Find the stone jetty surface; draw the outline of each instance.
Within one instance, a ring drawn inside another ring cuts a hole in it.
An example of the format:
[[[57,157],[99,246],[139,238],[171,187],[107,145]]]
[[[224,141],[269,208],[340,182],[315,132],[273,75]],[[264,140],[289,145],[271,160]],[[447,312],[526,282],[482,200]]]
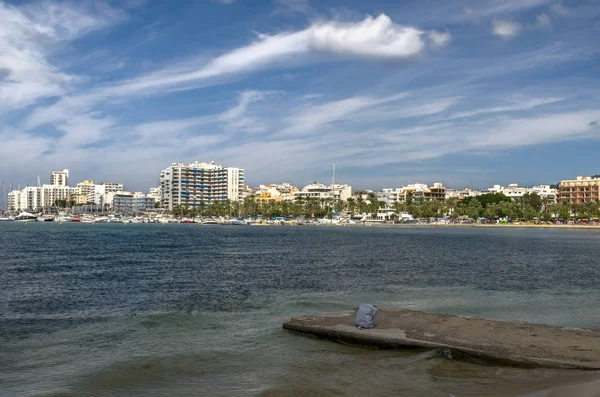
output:
[[[283,328],[313,335],[341,342],[388,349],[421,348],[434,348],[449,357],[468,360],[532,367],[566,368],[600,370],[600,330],[592,329],[566,328],[512,321],[506,321],[421,312],[399,308],[378,308],[374,329],[358,329],[354,324],[356,310],[342,313],[320,316],[306,316],[296,317],[283,324]]]

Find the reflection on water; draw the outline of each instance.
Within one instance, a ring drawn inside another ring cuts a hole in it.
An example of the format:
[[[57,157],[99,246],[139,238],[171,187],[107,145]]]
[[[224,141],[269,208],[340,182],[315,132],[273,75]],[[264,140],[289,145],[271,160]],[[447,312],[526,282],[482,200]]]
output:
[[[225,396],[367,396],[548,396],[537,391],[566,384],[584,384],[599,378],[599,374],[570,371],[486,366],[446,359],[433,351],[379,351],[338,344],[281,330],[281,323],[293,315],[341,311],[365,302],[439,312],[539,322],[571,326],[600,327],[599,267],[592,263],[600,234],[581,231],[468,229],[306,228],[203,227],[183,225],[27,225],[27,229],[15,224],[0,227],[0,272],[2,311],[0,370],[1,396],[179,396],[202,395]]]

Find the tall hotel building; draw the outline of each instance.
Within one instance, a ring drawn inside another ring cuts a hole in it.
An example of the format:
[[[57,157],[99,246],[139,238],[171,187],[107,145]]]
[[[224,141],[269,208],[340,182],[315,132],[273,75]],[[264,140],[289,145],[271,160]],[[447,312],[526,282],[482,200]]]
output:
[[[591,202],[597,202],[600,198],[600,178],[596,177],[591,177],[577,176],[576,179],[570,180],[561,180],[559,187],[559,197],[560,201],[570,204],[581,204]]]
[[[172,210],[174,206],[195,207],[202,205],[209,205],[218,201],[227,200],[238,201],[244,188],[244,169],[240,168],[224,167],[213,162],[207,163],[194,162],[189,164],[175,163],[161,172],[160,178],[161,198],[161,207]]]

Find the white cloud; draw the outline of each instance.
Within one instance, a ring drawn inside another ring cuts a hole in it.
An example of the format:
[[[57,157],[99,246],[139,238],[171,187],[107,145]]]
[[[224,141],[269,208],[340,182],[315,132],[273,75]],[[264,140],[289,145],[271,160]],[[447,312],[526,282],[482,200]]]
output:
[[[589,134],[590,130],[588,126],[589,122],[600,115],[600,111],[594,110],[592,111],[570,112],[555,114],[547,114],[540,117],[532,117],[519,119],[507,120],[497,127],[493,127],[483,133],[478,134],[477,140],[473,139],[471,143],[471,147],[486,147],[505,148],[523,146],[553,142],[558,142]]]
[[[439,32],[434,30],[434,31],[429,32],[429,38],[434,46],[441,47],[447,45],[451,40],[451,34],[448,32]]]
[[[230,133],[253,133],[264,132],[268,126],[264,121],[249,114],[249,105],[265,98],[272,93],[268,92],[248,90],[240,94],[236,105],[218,114],[191,118],[155,121],[142,124],[135,127],[135,131],[140,140],[136,143],[156,145],[157,142],[173,141],[181,138],[181,134],[190,132],[202,127],[210,126],[210,133],[215,133],[219,130]],[[187,138],[185,143],[188,144]]]
[[[109,7],[102,7],[97,10],[87,10],[64,4],[59,5],[49,1],[31,4],[21,7],[10,6],[0,1],[0,71],[0,108],[16,108],[26,106],[41,98],[60,95],[66,92],[70,83],[77,80],[77,78],[61,71],[50,63],[48,58],[52,51],[60,42],[77,38],[81,35],[106,26],[122,16]]]
[[[567,17],[572,15],[572,10],[566,7],[560,2],[556,3],[555,3],[550,6],[550,9],[552,13],[558,16]]]
[[[488,1],[484,1],[478,2],[481,6],[473,9],[478,16],[487,17],[504,14],[514,13],[541,6],[552,1],[553,0],[492,0]]]
[[[521,25],[517,23],[507,20],[493,20],[493,26],[492,33],[497,36],[505,39],[509,39],[513,38],[517,36],[521,30]]]
[[[550,17],[547,14],[543,13],[536,17],[537,26],[544,28],[547,28],[551,26],[552,25],[552,21]]]
[[[357,96],[308,107],[291,116],[286,119],[287,127],[281,132],[286,135],[292,135],[308,133],[313,131],[317,128],[330,123],[348,119],[356,116],[358,112],[367,108],[399,100],[408,97],[405,93],[381,98],[377,98],[364,96]]]
[[[564,100],[566,98],[556,97],[547,97],[545,98],[536,98],[525,100],[518,100],[509,105],[484,108],[477,109],[456,113],[444,119],[447,120],[472,117],[487,114],[520,111],[530,110],[540,106],[556,103]]]
[[[193,66],[168,68],[139,78],[122,82],[106,91],[110,94],[123,95],[170,86],[190,84],[196,81],[211,81],[219,77],[249,72],[283,62],[299,62],[299,56],[317,53],[337,56],[342,58],[361,59],[375,61],[401,62],[417,58],[425,49],[425,43],[422,38],[423,32],[417,29],[394,24],[387,15],[382,14],[376,18],[369,17],[358,23],[345,23],[333,21],[315,23],[306,29],[291,33],[282,33],[274,35],[260,35],[259,40],[247,46],[238,48],[213,59],[207,63]]]

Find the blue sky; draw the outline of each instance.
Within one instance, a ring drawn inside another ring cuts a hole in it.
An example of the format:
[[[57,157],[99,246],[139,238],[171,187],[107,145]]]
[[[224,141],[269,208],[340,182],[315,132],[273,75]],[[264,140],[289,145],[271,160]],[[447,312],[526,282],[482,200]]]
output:
[[[600,131],[600,0],[561,1],[543,0],[318,1],[314,0],[89,1],[0,2],[0,182],[35,185],[38,173],[47,182],[50,170],[70,168],[72,180],[123,181],[130,190],[145,190],[158,184],[158,173],[172,162],[211,161],[245,168],[250,185],[288,181],[302,185],[314,180],[330,181],[331,164],[336,163],[336,180],[362,188],[397,187],[412,181],[441,182],[457,188],[515,182],[528,185],[553,182],[574,176],[600,173],[598,158]]]

